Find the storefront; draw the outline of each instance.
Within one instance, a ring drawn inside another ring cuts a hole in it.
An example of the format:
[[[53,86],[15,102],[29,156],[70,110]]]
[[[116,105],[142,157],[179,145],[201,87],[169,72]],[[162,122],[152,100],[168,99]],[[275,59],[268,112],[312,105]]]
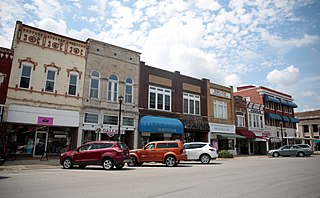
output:
[[[41,156],[45,150],[49,154],[59,154],[76,147],[76,143],[79,121],[79,113],[74,111],[60,110],[36,107],[32,107],[20,105],[10,105],[9,108],[7,121],[8,129],[6,134],[6,138],[8,141],[9,152],[13,152],[19,154],[25,154],[35,156]]]
[[[208,133],[210,130],[210,128],[208,122],[204,120],[188,119],[181,119],[182,122],[184,126],[184,135],[185,133],[184,141],[187,142],[207,142],[208,140]]]
[[[228,125],[212,123],[209,123],[210,129],[209,135],[209,139],[214,148],[218,149],[218,151],[222,150],[226,150],[234,154],[235,155],[237,155],[236,147],[237,147],[236,143],[236,139],[244,139],[247,137],[241,136],[235,133],[235,125]]]
[[[138,145],[139,149],[147,143],[152,141],[173,140],[183,140],[184,136],[184,128],[182,122],[179,120],[174,118],[170,118],[151,116],[144,116],[140,119],[138,127],[139,136],[138,138],[139,140]]]

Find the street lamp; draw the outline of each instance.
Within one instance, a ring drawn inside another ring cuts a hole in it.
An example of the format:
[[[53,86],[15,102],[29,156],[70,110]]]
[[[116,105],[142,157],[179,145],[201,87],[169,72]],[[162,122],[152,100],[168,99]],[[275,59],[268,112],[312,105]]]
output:
[[[281,138],[281,146],[283,146],[283,131],[282,122],[280,122]]]
[[[121,121],[121,107],[123,100],[123,96],[119,96],[118,98],[119,104],[119,116],[118,121],[119,119],[118,126],[118,141],[122,140],[121,139],[120,127]]]

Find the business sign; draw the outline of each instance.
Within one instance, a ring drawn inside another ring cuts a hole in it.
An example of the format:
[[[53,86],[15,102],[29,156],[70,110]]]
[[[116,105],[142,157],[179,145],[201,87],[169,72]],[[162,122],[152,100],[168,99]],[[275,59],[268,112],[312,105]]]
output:
[[[114,137],[113,136],[118,134],[118,129],[102,128],[96,128],[96,130],[94,130],[98,133],[101,133],[106,134],[110,137]],[[125,134],[125,130],[120,130],[120,134],[123,134],[121,135]]]
[[[230,99],[231,98],[231,94],[223,91],[214,89],[210,89],[210,94],[213,95],[214,95]]]
[[[53,118],[51,117],[40,117],[39,115],[37,124],[44,125],[53,125]]]
[[[235,133],[235,126],[233,125],[229,125],[215,124],[211,123],[209,124],[210,126],[210,132],[226,133]]]

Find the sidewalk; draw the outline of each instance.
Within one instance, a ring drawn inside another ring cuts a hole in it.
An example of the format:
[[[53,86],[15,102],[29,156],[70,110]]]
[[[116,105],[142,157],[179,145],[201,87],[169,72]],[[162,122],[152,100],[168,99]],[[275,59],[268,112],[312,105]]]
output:
[[[38,169],[45,169],[60,168],[63,166],[61,166],[59,161],[59,157],[49,157],[48,160],[45,158],[40,161],[40,158],[25,158],[19,159],[19,157],[16,158],[18,159],[11,161],[7,161],[3,164],[5,165],[0,166],[0,172],[3,171],[23,170]]]

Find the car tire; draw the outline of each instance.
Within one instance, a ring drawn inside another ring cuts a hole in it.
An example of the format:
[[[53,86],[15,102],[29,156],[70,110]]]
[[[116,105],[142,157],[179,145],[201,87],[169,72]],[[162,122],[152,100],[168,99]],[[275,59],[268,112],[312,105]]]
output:
[[[271,155],[274,157],[279,157],[281,155],[277,152],[275,152]]]
[[[207,164],[210,163],[211,157],[207,154],[202,154],[199,159],[201,160],[199,161],[203,164]]]
[[[73,168],[73,162],[71,158],[68,157],[64,159],[63,162],[63,168],[65,169],[69,169]]]
[[[137,158],[135,157],[131,157],[131,162],[128,162],[127,165],[131,167],[138,165],[140,164],[138,163],[137,162]]]
[[[113,168],[114,164],[113,160],[112,159],[108,157],[109,158],[105,158],[102,163],[103,168],[106,170],[111,170]]]
[[[118,164],[114,166],[117,167],[115,168],[119,170],[122,169],[124,166],[124,164]]]
[[[304,157],[306,155],[304,153],[300,151],[301,152],[298,152],[297,156],[300,157]]]
[[[79,165],[80,170],[81,169],[85,169],[86,167],[86,165]]]
[[[178,165],[177,164],[177,162],[174,156],[168,156],[165,158],[165,162],[166,166],[171,167]]]

